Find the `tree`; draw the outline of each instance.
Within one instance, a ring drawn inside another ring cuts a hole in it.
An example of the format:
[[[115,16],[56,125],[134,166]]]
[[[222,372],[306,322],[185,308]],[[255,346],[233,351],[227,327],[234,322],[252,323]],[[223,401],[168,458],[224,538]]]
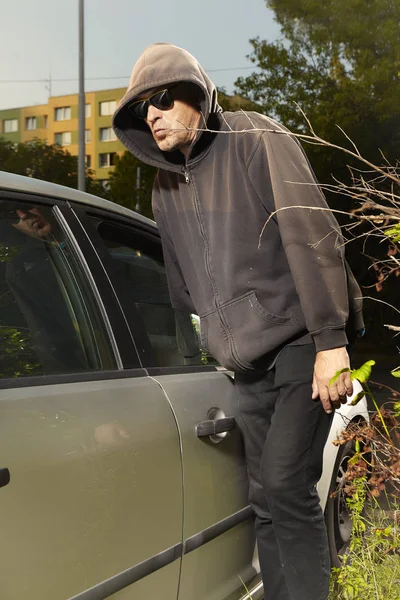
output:
[[[149,218],[154,219],[151,206],[151,199],[153,183],[157,169],[141,162],[129,152],[125,151],[121,157],[117,157],[114,169],[110,176],[108,192],[111,200],[121,205],[134,210],[136,209],[137,201],[139,198],[140,209],[140,213]],[[137,169],[140,168],[140,186],[137,190]]]
[[[321,136],[332,141],[339,141],[340,133],[336,126],[340,125],[353,140],[360,144],[362,153],[370,158],[376,158],[381,148],[390,161],[394,160],[399,140],[399,116],[400,88],[397,74],[400,56],[400,0],[328,0],[322,3],[315,0],[268,0],[267,5],[274,10],[283,39],[272,43],[256,38],[251,40],[253,51],[249,59],[261,69],[246,78],[239,78],[236,83],[237,91],[260,103],[265,111],[283,122],[290,128],[304,130],[305,122],[294,103],[299,103]],[[315,163],[324,175],[332,163],[325,164],[327,155],[320,148],[314,152]]]
[[[263,108],[254,102],[245,97],[238,94],[232,95],[228,95],[225,88],[218,88],[218,102],[224,111],[232,111],[232,112],[240,110],[249,111],[259,111]]]
[[[19,174],[63,185],[68,187],[77,188],[78,182],[78,159],[60,146],[55,144],[48,144],[42,140],[38,139],[15,145],[13,143],[0,138],[0,163],[3,171]],[[94,172],[87,168],[86,173],[86,190],[90,193],[101,196],[106,196],[103,186],[94,177]]]

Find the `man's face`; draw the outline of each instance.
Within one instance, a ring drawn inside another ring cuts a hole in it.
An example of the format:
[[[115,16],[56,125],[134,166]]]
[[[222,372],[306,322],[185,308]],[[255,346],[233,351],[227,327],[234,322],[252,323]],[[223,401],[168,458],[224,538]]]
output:
[[[154,139],[160,149],[167,152],[178,150],[186,154],[190,146],[196,135],[196,129],[199,127],[201,114],[193,105],[193,101],[189,90],[183,83],[170,89],[174,102],[173,107],[167,110],[161,110],[149,103],[147,115],[145,120],[151,131]],[[159,90],[152,90],[141,96],[144,100]]]
[[[19,223],[13,224],[14,228],[32,237],[41,238],[51,233],[52,229],[52,225],[43,217],[38,208],[34,207],[27,210],[17,209],[16,213],[19,219]]]

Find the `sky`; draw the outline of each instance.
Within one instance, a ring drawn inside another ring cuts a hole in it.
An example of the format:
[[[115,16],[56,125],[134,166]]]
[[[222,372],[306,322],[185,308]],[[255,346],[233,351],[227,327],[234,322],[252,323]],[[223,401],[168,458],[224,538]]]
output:
[[[133,65],[145,47],[155,42],[169,42],[185,48],[196,57],[219,87],[225,87],[228,93],[232,92],[236,78],[251,73],[251,62],[246,58],[252,48],[248,40],[257,36],[271,41],[279,37],[279,29],[273,18],[273,13],[266,8],[265,0],[134,0],[85,0],[85,89],[88,91],[127,86]],[[47,103],[50,89],[52,96],[78,92],[78,0],[13,0],[7,3],[7,10],[3,20],[0,41],[0,109]],[[62,82],[56,79],[71,79]]]

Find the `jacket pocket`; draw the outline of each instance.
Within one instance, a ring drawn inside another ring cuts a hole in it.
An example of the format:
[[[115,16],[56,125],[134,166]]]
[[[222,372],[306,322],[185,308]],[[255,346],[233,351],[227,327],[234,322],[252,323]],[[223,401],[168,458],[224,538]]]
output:
[[[303,329],[294,317],[277,315],[269,311],[259,300],[255,292],[249,292],[225,305],[221,308],[223,319],[226,324],[231,342],[233,357],[243,370],[255,368],[254,363],[263,356],[277,352],[283,345],[291,340]]]
[[[251,292],[248,296],[250,299],[250,303],[256,311],[267,323],[279,325],[289,325],[294,322],[294,318],[290,316],[289,317],[279,316],[267,311],[260,303],[258,300],[255,292]]]
[[[254,362],[266,354],[275,352],[303,329],[294,317],[276,315],[268,311],[259,301],[254,291],[245,294],[221,306],[216,310],[201,318],[201,333],[202,343],[221,364],[227,368],[236,371],[246,371],[255,368]]]

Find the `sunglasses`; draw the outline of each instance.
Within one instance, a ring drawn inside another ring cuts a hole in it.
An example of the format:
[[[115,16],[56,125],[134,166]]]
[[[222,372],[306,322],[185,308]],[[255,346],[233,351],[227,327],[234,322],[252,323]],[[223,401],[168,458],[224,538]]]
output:
[[[163,111],[170,110],[174,104],[174,100],[171,93],[168,89],[164,89],[155,93],[148,98],[144,100],[136,101],[128,105],[128,108],[135,118],[142,119],[146,119],[148,110],[150,104],[156,108]]]

